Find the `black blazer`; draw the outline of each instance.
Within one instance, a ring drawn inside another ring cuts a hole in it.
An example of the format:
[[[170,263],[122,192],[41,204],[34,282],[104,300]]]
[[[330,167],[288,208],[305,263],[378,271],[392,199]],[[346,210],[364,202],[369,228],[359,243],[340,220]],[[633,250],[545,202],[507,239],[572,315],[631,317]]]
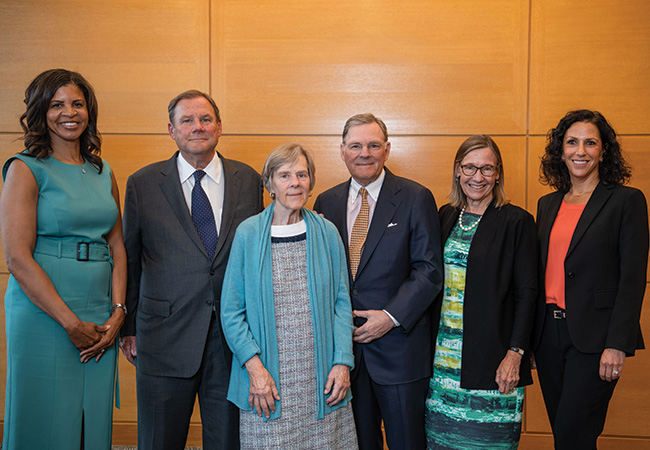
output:
[[[378,383],[391,385],[411,382],[432,376],[432,334],[431,305],[442,287],[442,275],[439,221],[434,197],[428,189],[410,180],[396,176],[386,169],[386,174],[375,209],[361,257],[355,281],[350,278],[351,298],[354,310],[387,310],[402,326],[394,328],[381,338],[367,344],[354,344],[355,359],[357,367],[362,356],[373,379]],[[347,203],[350,179],[319,195],[313,208],[336,225],[348,252]],[[361,326],[361,320],[355,319],[355,326]]]
[[[465,389],[498,389],[495,379],[496,370],[510,347],[518,347],[529,351],[537,296],[537,256],[534,218],[531,214],[516,206],[508,204],[500,208],[495,208],[492,203],[484,213],[471,244],[468,254],[463,315],[463,344],[461,368],[461,387]],[[460,210],[447,204],[440,209],[442,239],[445,243],[460,215]],[[532,384],[529,357],[527,353],[522,359],[518,387]],[[436,303],[436,327],[438,327],[441,301]]]
[[[624,351],[629,356],[634,355],[635,349],[644,348],[639,321],[646,284],[646,272],[648,259],[649,239],[647,204],[643,193],[638,189],[616,185],[606,185],[601,182],[593,192],[579,220],[570,244],[564,264],[565,276],[566,321],[573,344],[579,351],[586,353],[601,353],[606,347]],[[539,199],[537,213],[537,222],[541,261],[540,268],[540,290],[535,335],[535,347],[539,342],[544,321],[545,295],[544,277],[547,260],[550,233],[565,192],[554,192]]]

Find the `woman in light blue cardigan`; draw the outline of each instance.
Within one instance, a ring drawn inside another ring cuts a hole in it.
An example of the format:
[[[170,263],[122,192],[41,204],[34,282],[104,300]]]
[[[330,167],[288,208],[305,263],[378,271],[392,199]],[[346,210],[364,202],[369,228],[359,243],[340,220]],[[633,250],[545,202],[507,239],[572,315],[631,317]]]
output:
[[[261,213],[241,223],[234,239],[224,282],[221,300],[221,318],[224,335],[234,355],[227,399],[240,408],[240,435],[242,448],[301,448],[357,448],[356,436],[350,404],[349,373],[353,367],[352,340],[353,329],[346,257],[339,233],[333,224],[304,207],[315,182],[315,170],[310,154],[298,144],[289,143],[277,148],[268,157],[262,172],[264,182],[274,202]]]

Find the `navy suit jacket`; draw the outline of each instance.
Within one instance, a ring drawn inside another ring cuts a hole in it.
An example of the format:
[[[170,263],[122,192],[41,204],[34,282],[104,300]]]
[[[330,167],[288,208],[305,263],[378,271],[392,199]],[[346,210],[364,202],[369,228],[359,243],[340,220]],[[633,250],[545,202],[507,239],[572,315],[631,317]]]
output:
[[[442,286],[442,264],[440,240],[440,225],[434,197],[427,188],[410,180],[396,176],[386,169],[386,174],[378,199],[362,253],[355,281],[350,277],[352,306],[356,310],[386,310],[401,324],[382,337],[368,344],[354,344],[356,366],[363,357],[370,376],[378,383],[391,385],[406,383],[432,376],[432,326],[431,307]],[[336,225],[348,252],[347,203],[350,179],[319,195],[313,208]],[[355,318],[355,325],[360,326],[363,321]]]
[[[628,356],[633,355],[636,348],[644,348],[639,321],[646,284],[649,240],[647,203],[642,192],[637,189],[615,185],[606,185],[601,182],[593,192],[577,224],[564,262],[565,278],[566,317],[568,329],[574,346],[583,353],[601,353],[606,347],[625,351]],[[546,270],[550,233],[564,196],[564,192],[554,192],[539,199],[537,211],[537,222],[541,261],[540,268],[540,291],[535,336],[535,346],[539,343],[545,316],[544,312],[545,304],[544,275]]]
[[[261,178],[253,169],[242,163],[221,157],[224,173],[224,200],[218,244],[215,257],[210,259],[194,226],[181,186],[176,161],[178,151],[171,159],[146,166],[129,177],[126,188],[124,214],[124,240],[127,253],[128,275],[126,302],[128,314],[121,332],[123,336],[135,335],[138,354],[136,361],[137,370],[150,375],[186,378],[193,376],[199,370],[214,308],[219,318],[221,290],[229,254],[236,228],[245,219],[263,210]],[[223,363],[230,367],[231,357],[226,341],[222,338],[225,353]]]

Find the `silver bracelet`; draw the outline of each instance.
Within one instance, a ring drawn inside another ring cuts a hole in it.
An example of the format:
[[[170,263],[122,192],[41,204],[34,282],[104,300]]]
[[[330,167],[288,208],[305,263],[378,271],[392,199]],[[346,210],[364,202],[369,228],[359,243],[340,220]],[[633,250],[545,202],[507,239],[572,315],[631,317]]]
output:
[[[114,305],[113,304],[111,311],[111,315],[117,308],[121,308],[124,312],[125,316],[127,315],[127,309],[126,305],[119,303]]]

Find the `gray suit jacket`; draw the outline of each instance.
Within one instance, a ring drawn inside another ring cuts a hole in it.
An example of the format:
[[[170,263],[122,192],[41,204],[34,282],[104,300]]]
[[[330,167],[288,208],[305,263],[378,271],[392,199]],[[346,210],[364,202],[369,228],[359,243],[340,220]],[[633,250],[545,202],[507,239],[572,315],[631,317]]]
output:
[[[263,210],[262,187],[260,176],[250,167],[242,163],[220,157],[223,163],[225,188],[221,225],[215,258],[211,262],[194,226],[182,191],[176,163],[178,152],[171,159],[146,166],[129,177],[126,190],[124,212],[124,238],[128,262],[128,281],[126,303],[129,312],[121,332],[122,336],[135,336],[138,353],[136,364],[138,370],[150,375],[188,378],[199,370],[214,306],[219,318],[221,288],[233,238],[239,222]],[[225,364],[230,365],[231,354],[227,354]],[[222,348],[229,350],[224,340]]]

